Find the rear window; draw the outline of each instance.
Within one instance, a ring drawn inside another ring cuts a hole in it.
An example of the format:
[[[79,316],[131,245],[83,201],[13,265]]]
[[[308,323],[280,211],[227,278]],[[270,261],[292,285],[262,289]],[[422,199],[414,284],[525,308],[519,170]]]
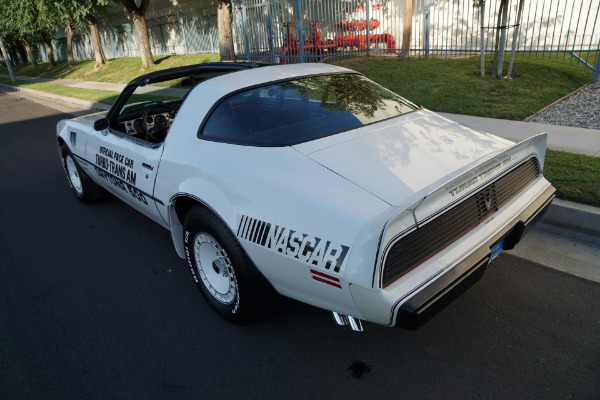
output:
[[[287,146],[301,143],[402,115],[419,107],[362,76],[354,74],[340,74],[338,75],[319,76],[273,84],[244,91],[227,98],[216,107],[202,128],[201,135],[208,138],[243,144],[263,146]]]

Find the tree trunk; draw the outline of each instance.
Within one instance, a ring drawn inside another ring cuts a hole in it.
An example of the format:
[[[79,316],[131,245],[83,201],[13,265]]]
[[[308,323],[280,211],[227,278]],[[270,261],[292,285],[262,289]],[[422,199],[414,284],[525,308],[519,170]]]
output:
[[[69,66],[72,67],[76,64],[74,59],[72,43],[74,35],[74,31],[70,20],[66,20],[66,31],[67,35],[66,40],[67,54],[67,58]]]
[[[37,68],[37,63],[35,59],[35,57],[30,44],[27,39],[22,39],[22,42],[24,46],[28,57],[30,62],[31,62],[33,68]]]
[[[221,61],[231,61],[235,60],[235,56],[233,39],[232,28],[232,5],[230,0],[219,0],[217,18],[218,16],[218,31],[219,45]]]
[[[408,60],[409,56],[410,45],[412,26],[412,0],[404,0],[405,11],[404,12],[404,24],[403,37],[401,51],[399,55],[399,59],[403,61]]]
[[[96,63],[93,70],[95,70],[106,65],[107,61],[103,52],[97,21],[94,15],[90,14],[86,14],[86,20],[89,27],[95,56]]]
[[[48,69],[51,69],[55,67],[55,63],[52,45],[52,39],[50,35],[46,32],[41,32],[41,35],[43,39],[44,44],[48,59]]]
[[[520,0],[519,5],[517,17],[516,26],[513,36],[513,40],[511,54],[507,75],[506,79],[510,80],[512,71],[513,65],[516,49],[516,45],[519,33],[522,14],[522,10],[524,5],[524,0]]]
[[[16,79],[12,68],[10,59],[8,58],[8,54],[6,49],[1,38],[0,39],[0,51],[5,62],[6,68],[8,69],[11,80],[14,83],[16,83]]]
[[[25,60],[24,60],[21,48],[21,46],[16,40],[14,43],[13,41],[13,46],[17,61],[17,64],[20,66],[24,66],[25,64]]]
[[[480,42],[481,50],[480,60],[481,68],[481,78],[485,77],[485,53],[484,32],[485,30],[484,25],[485,3],[486,2],[482,2],[480,8],[480,20],[481,32],[480,36],[481,36]]]
[[[150,44],[146,22],[144,16],[136,12],[132,13],[132,17],[134,24],[138,41],[138,45],[142,62],[142,69],[145,69],[151,66],[155,65],[151,49]]]
[[[155,65],[151,49],[145,17],[146,11],[149,5],[149,0],[142,0],[139,7],[136,4],[136,0],[118,0],[127,10],[133,21],[138,41],[138,45],[142,62],[142,69],[145,69],[151,66]]]
[[[492,72],[492,79],[497,78],[496,69],[497,69],[499,44],[500,30],[502,15],[503,9],[502,4],[499,9],[495,39],[495,45],[493,61]]]
[[[502,25],[500,42],[499,47],[499,51],[497,77],[500,78],[502,77],[503,63],[504,59],[504,55],[506,44],[507,26],[508,20],[507,22],[508,12],[508,0],[502,0],[501,7],[503,9],[502,18]]]

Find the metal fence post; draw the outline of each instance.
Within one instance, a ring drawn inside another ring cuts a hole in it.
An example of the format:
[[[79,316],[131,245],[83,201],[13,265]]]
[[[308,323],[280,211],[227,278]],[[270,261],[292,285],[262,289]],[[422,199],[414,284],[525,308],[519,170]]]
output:
[[[211,16],[207,16],[207,28],[209,33],[208,37],[209,35],[210,44],[212,51],[217,53],[220,51],[220,47],[219,50],[215,45],[213,36],[211,32],[210,17]],[[218,31],[218,25],[217,27],[217,33]]]
[[[126,34],[124,40],[125,43],[127,48],[128,56],[129,57],[133,57],[131,50],[131,45],[130,43],[132,35],[132,25],[128,24],[124,26],[124,27]]]
[[[296,17],[297,19],[298,32],[299,52],[299,57],[301,63],[305,62],[304,53],[303,27],[303,15],[300,0],[295,0],[297,13]]]
[[[179,17],[179,21],[181,25],[183,40],[184,47],[184,51],[187,56],[188,53],[188,49],[186,36],[185,31],[185,26],[184,22],[183,17]]]
[[[249,38],[248,31],[246,23],[247,23],[247,17],[246,6],[243,2],[242,5],[242,24],[244,32],[244,43],[246,55],[246,60],[250,62],[250,57]]]
[[[118,42],[117,38],[118,34],[117,29],[116,27],[112,27],[114,28],[108,30],[109,34],[110,41],[112,45],[113,58],[117,58],[119,57],[118,50]]]
[[[367,0],[366,3],[366,25],[367,45],[367,56],[370,56],[370,9],[371,5],[369,0]]]
[[[429,35],[430,13],[430,0],[425,0],[424,11],[424,31],[425,29],[424,36],[424,55],[426,58],[429,54]]]
[[[593,81],[595,84],[598,83],[599,78],[600,74],[600,44],[599,42],[598,52],[597,50],[596,56],[595,69],[593,77]]]
[[[272,25],[271,8],[270,3],[267,3],[267,35],[270,59],[270,63],[275,63],[275,55],[273,39]]]

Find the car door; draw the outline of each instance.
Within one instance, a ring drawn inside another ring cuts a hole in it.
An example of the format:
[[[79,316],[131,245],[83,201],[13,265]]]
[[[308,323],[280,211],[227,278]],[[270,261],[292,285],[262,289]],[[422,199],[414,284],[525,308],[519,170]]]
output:
[[[86,160],[94,166],[94,173],[99,181],[111,192],[136,209],[140,211],[162,225],[166,225],[157,208],[157,204],[163,205],[162,201],[153,197],[156,174],[164,147],[163,143],[150,143],[129,136],[111,128],[94,132],[89,138],[86,145]]]

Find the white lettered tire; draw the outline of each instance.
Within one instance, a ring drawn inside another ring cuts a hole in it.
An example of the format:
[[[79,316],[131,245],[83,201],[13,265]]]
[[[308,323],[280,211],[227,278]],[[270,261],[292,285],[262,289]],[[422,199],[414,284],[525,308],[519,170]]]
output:
[[[257,315],[256,289],[260,286],[256,284],[258,273],[237,241],[230,229],[217,217],[210,211],[198,205],[187,214],[184,223],[184,243],[187,260],[193,277],[198,287],[209,304],[220,316],[236,324],[243,325],[252,321]]]
[[[95,183],[81,168],[73,155],[65,144],[62,148],[61,152],[63,165],[67,178],[69,184],[76,198],[80,201],[87,204],[91,203],[105,196],[105,190]]]

